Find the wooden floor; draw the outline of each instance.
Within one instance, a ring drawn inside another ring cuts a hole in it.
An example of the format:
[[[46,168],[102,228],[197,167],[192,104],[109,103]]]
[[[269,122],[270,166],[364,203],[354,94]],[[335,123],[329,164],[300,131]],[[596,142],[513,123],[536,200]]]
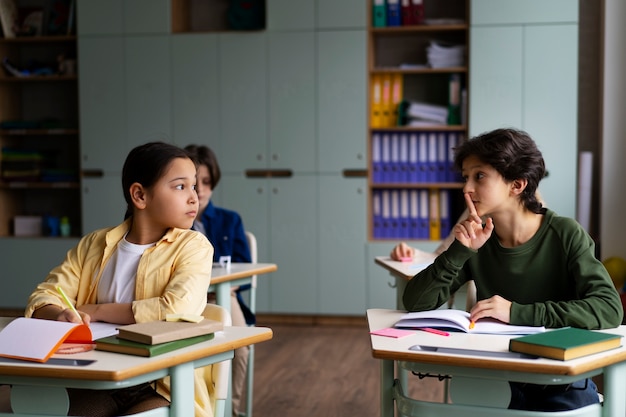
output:
[[[350,416],[374,417],[379,415],[379,381],[380,363],[371,356],[368,330],[365,324],[341,326],[331,325],[304,325],[266,324],[274,330],[273,340],[256,345],[254,385],[253,417],[286,416],[306,417],[311,416],[342,417]],[[439,402],[443,395],[443,384],[436,379],[411,377],[409,385],[412,397]]]

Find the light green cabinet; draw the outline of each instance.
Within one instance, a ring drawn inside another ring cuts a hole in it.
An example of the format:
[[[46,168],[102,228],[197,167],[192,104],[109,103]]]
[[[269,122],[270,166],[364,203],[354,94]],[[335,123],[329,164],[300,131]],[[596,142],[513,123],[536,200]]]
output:
[[[219,192],[215,203],[230,209],[235,208],[243,218],[244,227],[254,233],[257,237],[259,262],[270,261],[278,265],[278,270],[270,275],[260,277],[257,295],[257,311],[280,313],[317,313],[319,296],[318,263],[317,247],[318,237],[316,200],[317,202],[317,177],[312,175],[278,179],[256,179],[233,175],[225,175],[218,187]]]
[[[312,30],[315,26],[315,1],[309,0],[266,0],[266,19],[268,31],[275,31]]]
[[[119,36],[107,37],[79,37],[78,43],[79,51],[78,55],[80,72],[79,83],[80,117],[82,170],[101,170],[105,172],[117,172],[121,171],[124,155],[129,151],[126,143],[126,120],[124,50],[124,38]]]
[[[125,91],[127,144],[131,148],[150,141],[172,141],[172,106],[170,36],[134,36],[126,37],[124,66],[125,70]]]
[[[319,29],[365,29],[367,25],[367,18],[368,14],[367,9],[371,3],[370,1],[356,0],[317,0],[316,9],[316,27]]]
[[[221,132],[219,138],[221,146],[220,164],[225,172],[234,173],[242,172],[247,169],[265,169],[268,163],[267,100],[268,91],[267,80],[267,35],[263,33],[227,33],[219,36],[219,97],[220,103],[219,116]]]
[[[214,150],[219,157],[221,150],[219,146],[219,98],[218,35],[212,34],[182,34],[171,37],[172,95],[172,128],[174,142],[181,146],[185,146],[191,143],[206,143]]]
[[[367,261],[365,252],[366,230],[363,226],[366,221],[366,210],[367,180],[363,178],[347,178],[337,175],[323,175],[319,177],[320,192],[318,204],[319,208],[319,270],[320,294],[318,314],[336,314],[361,315],[365,311],[367,290],[365,265]]]
[[[78,32],[79,36],[100,35],[146,34],[165,34],[170,32],[171,20],[171,0],[78,0],[77,5],[77,12]]]
[[[119,224],[123,221],[127,206],[123,194],[121,175],[120,173],[110,173],[101,177],[91,178],[83,178],[82,183],[82,193],[81,197],[83,218],[83,230],[85,234],[97,229],[114,226]],[[120,164],[122,164],[124,156],[120,156]]]
[[[93,35],[122,35],[124,32],[124,21],[123,17],[124,9],[124,0],[81,0],[77,2],[77,32],[79,37]],[[83,69],[79,67],[81,72],[81,78]]]
[[[68,250],[77,244],[78,239],[70,238],[0,238],[0,251],[2,262],[2,291],[0,291],[0,307],[5,308],[13,308],[20,309],[26,306],[29,297],[36,285],[43,281],[51,270],[63,261]]]
[[[519,2],[507,1],[496,4],[489,0],[472,1],[472,9],[470,77],[470,136],[501,127],[515,127],[526,131],[534,138],[543,154],[549,174],[541,183],[539,189],[549,208],[564,216],[576,217],[577,140],[578,30],[578,2],[574,0],[558,0],[559,7],[547,7],[545,2]],[[507,10],[506,14],[497,12],[503,7]],[[524,9],[516,14],[507,11]],[[551,17],[552,21],[546,19],[544,12]]]
[[[316,96],[315,61],[315,34],[309,30],[304,32],[277,32],[268,34],[268,120],[269,126],[268,167],[276,169],[290,169],[295,173],[313,173],[316,169],[315,100]]]
[[[326,31],[317,33],[317,59],[318,63],[317,86],[318,90],[317,107],[317,119],[319,172],[330,173],[338,173],[345,169],[363,169],[367,168],[366,155],[366,146],[367,86],[366,82],[367,72],[366,36],[365,31],[349,31]]]

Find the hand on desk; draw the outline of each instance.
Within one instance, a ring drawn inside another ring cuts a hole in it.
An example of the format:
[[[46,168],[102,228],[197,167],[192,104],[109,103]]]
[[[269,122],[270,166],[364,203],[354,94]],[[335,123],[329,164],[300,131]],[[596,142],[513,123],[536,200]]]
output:
[[[403,258],[413,258],[416,250],[405,243],[401,242],[392,249],[390,256],[392,260],[399,261]]]
[[[496,295],[487,299],[479,301],[474,305],[470,311],[470,320],[474,322],[482,318],[490,317],[501,321],[505,323],[510,323],[510,314],[511,302],[498,295]]]

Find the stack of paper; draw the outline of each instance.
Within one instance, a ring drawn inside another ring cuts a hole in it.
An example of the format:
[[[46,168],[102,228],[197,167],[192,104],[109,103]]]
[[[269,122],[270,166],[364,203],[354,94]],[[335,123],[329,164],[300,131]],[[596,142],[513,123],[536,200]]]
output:
[[[465,45],[455,45],[437,41],[431,41],[430,45],[427,48],[427,57],[429,65],[433,68],[442,68],[463,66],[464,62],[465,49]]]
[[[407,125],[411,126],[434,125],[446,125],[448,117],[448,108],[445,106],[436,105],[427,103],[417,102],[410,102],[408,106],[406,106],[405,116],[407,121]]]

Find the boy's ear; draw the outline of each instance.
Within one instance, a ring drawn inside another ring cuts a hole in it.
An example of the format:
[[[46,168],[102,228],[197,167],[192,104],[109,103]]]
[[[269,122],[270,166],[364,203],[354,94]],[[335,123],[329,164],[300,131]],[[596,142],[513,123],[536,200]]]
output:
[[[130,186],[130,196],[134,206],[138,209],[143,210],[146,206],[146,193],[144,188],[141,184],[136,182]]]
[[[529,182],[525,179],[517,179],[511,182],[511,190],[514,195],[520,195],[525,189],[528,183]]]

